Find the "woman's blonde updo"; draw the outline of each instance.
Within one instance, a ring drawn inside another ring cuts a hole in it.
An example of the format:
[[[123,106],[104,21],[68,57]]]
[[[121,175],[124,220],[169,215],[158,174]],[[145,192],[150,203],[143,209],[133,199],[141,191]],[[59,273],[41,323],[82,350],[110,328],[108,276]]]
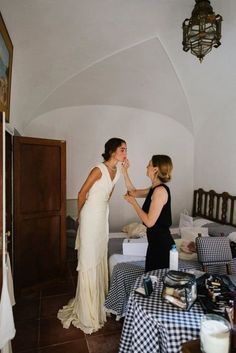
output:
[[[153,167],[158,167],[158,178],[159,178],[161,182],[166,183],[170,181],[171,179],[171,175],[173,167],[172,161],[170,157],[166,155],[153,155],[151,161],[152,159],[152,163]]]

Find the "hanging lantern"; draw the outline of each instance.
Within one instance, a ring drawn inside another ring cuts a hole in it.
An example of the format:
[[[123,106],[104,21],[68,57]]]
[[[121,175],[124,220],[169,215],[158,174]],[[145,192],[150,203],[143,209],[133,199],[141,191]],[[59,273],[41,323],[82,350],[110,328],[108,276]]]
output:
[[[220,46],[221,32],[221,23],[223,19],[221,15],[215,15],[209,0],[195,0],[196,2],[195,6],[192,12],[192,15],[190,19],[185,19],[182,26],[183,30],[183,50],[186,51],[191,50],[191,53],[199,58],[202,63],[203,57],[211,51],[212,47],[216,48]]]

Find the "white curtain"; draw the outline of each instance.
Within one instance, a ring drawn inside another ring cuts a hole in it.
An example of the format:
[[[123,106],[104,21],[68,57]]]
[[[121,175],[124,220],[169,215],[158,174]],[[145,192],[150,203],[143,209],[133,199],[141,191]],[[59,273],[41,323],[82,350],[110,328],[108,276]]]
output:
[[[16,330],[15,329],[12,307],[15,303],[11,271],[9,258],[7,254],[7,260],[3,267],[3,281],[1,297],[0,306],[0,348],[2,353],[11,352],[11,347],[10,340],[14,338]]]

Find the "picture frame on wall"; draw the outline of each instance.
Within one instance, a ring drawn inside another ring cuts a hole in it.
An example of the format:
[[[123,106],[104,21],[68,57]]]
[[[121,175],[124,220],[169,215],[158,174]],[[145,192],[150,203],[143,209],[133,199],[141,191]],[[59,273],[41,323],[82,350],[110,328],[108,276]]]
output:
[[[11,84],[12,72],[13,50],[13,45],[1,13],[0,14],[0,111],[5,113],[5,117],[7,123],[10,119],[10,106]]]

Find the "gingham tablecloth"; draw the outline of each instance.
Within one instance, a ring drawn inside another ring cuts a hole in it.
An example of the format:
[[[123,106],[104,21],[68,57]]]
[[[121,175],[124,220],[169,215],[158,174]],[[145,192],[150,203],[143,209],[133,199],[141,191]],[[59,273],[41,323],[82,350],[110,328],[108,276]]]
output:
[[[118,320],[126,315],[126,310],[129,296],[132,288],[137,278],[144,273],[145,261],[141,261],[139,262],[135,262],[119,263],[115,265],[112,274],[111,282],[109,292],[106,299],[105,304],[104,304],[106,312],[111,313],[116,315],[117,320]]]
[[[136,262],[129,262],[119,263],[115,265],[112,274],[111,282],[109,291],[104,305],[106,312],[114,314],[118,320],[126,315],[127,306],[130,293],[135,283],[136,279],[144,273],[145,263],[144,261],[138,261]],[[179,260],[179,268],[201,269],[200,264],[196,261],[189,261]]]
[[[200,322],[203,312],[199,303],[195,302],[190,311],[183,311],[170,304],[166,303],[161,300],[162,282],[162,278],[167,271],[167,269],[152,271],[148,274],[154,275],[158,277],[158,282],[154,289],[153,293],[147,298],[143,297],[132,290],[130,295],[120,343],[119,353],[172,353],[181,352],[181,346],[183,342],[194,339],[199,338]],[[135,281],[134,289],[142,285],[143,275]]]

